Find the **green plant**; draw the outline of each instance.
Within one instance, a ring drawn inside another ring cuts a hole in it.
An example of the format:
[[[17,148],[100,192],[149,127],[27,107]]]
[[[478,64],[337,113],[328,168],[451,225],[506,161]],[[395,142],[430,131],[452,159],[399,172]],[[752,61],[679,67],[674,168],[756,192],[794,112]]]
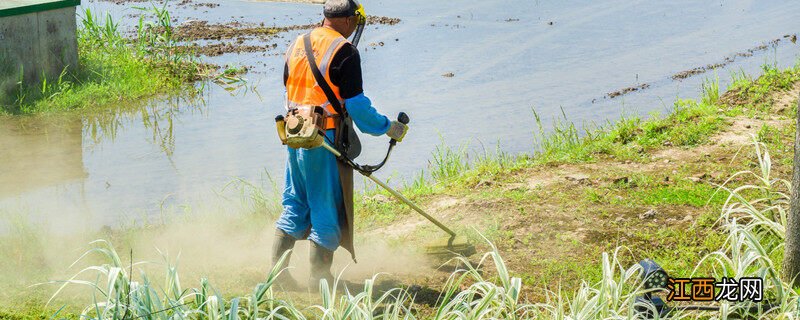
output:
[[[790,317],[796,314],[800,295],[780,279],[780,269],[789,201],[788,192],[791,188],[789,181],[771,177],[772,162],[762,143],[754,141],[753,146],[760,171],[738,171],[719,188],[728,192],[729,196],[723,207],[717,223],[728,232],[727,240],[721,249],[704,257],[695,269],[710,264],[715,277],[759,277],[765,280],[764,289],[765,299],[780,302],[779,307],[765,310],[763,314],[752,314],[749,309],[756,304],[752,302],[732,304],[728,302],[721,302],[722,316],[763,316],[767,314],[776,318]],[[727,187],[728,183],[737,177],[751,178],[754,183],[732,188]]]
[[[283,255],[268,275],[263,283],[258,283],[250,296],[233,298],[227,301],[210,285],[207,279],[201,279],[199,288],[183,289],[177,269],[167,262],[165,282],[162,286],[155,285],[144,272],[140,272],[141,281],[133,281],[133,268],[142,265],[142,263],[123,264],[121,259],[112,245],[104,240],[98,240],[91,243],[93,248],[83,254],[73,265],[92,254],[98,254],[106,260],[105,264],[85,268],[63,283],[52,297],[51,302],[67,285],[83,285],[93,289],[93,303],[83,309],[80,317],[90,319],[133,319],[137,318],[166,319],[191,317],[201,319],[226,319],[273,317],[289,319],[302,314],[285,301],[275,300],[271,285],[279,274],[288,254]],[[81,274],[93,272],[97,275],[94,282],[81,279]],[[288,310],[289,316],[279,315]]]
[[[534,109],[533,112],[535,121],[538,128],[538,133],[534,132],[534,143],[536,146],[536,153],[534,157],[537,162],[565,162],[588,161],[593,160],[593,153],[598,150],[597,146],[602,144],[601,137],[604,133],[601,128],[593,131],[587,128],[584,129],[585,136],[581,137],[575,124],[567,120],[566,114],[562,107],[561,112],[561,117],[554,120],[551,132],[547,133],[538,113]]]
[[[753,78],[748,75],[741,68],[737,71],[733,71],[730,73],[731,81],[730,88],[739,88],[747,85],[753,82]]]
[[[744,222],[749,231],[762,234],[766,233],[779,239],[785,239],[785,226],[787,222],[787,210],[789,203],[789,196],[791,188],[789,180],[777,179],[771,176],[772,161],[769,153],[760,142],[754,141],[753,144],[760,171],[741,171],[734,174],[721,185],[720,189],[728,192],[729,196],[723,206],[723,213],[720,217],[720,221],[735,221]],[[756,183],[743,185],[732,189],[727,186],[729,182],[741,176],[752,178]],[[756,196],[756,200],[748,200],[747,196]]]
[[[288,253],[281,257],[262,283],[257,284],[251,294],[227,299],[213,288],[207,279],[201,279],[198,288],[186,288],[182,286],[177,268],[167,262],[165,266],[165,282],[159,287],[144,271],[140,271],[139,281],[133,280],[132,269],[141,267],[143,263],[125,264],[112,245],[103,239],[90,243],[93,248],[84,253],[73,265],[92,255],[100,255],[106,262],[100,265],[86,267],[66,281],[53,283],[62,283],[51,299],[56,297],[69,285],[87,286],[92,289],[93,302],[81,311],[81,319],[124,319],[139,318],[162,319],[186,318],[193,319],[379,319],[417,319],[413,310],[413,295],[410,290],[398,287],[376,293],[376,276],[365,280],[363,288],[354,292],[337,290],[342,283],[337,279],[331,286],[325,281],[320,282],[320,302],[302,310],[289,301],[278,298],[272,288],[275,279],[280,273]],[[568,300],[560,293],[552,293],[555,300],[548,303],[532,303],[525,301],[522,295],[522,279],[511,275],[497,248],[489,242],[490,249],[475,266],[463,256],[454,259],[461,267],[451,274],[432,314],[431,319],[493,318],[507,319],[629,317],[634,316],[635,297],[644,292],[639,281],[639,267],[623,268],[618,256],[619,249],[611,256],[604,253],[602,263],[602,281],[592,284],[584,283],[573,299]],[[483,270],[490,261],[497,275],[487,279]],[[83,280],[83,274],[95,273],[94,280]]]
[[[716,77],[712,80],[710,79],[706,79],[703,81],[702,88],[701,103],[708,105],[716,105],[720,96],[719,79],[720,78]]]
[[[227,183],[219,193],[224,197],[225,192],[232,189],[237,192],[237,196],[236,201],[244,205],[248,211],[254,214],[265,215],[273,219],[278,217],[283,209],[281,202],[281,194],[275,179],[265,170],[262,174],[260,183],[254,183],[241,178],[237,178]],[[264,191],[271,190],[271,192]]]
[[[757,140],[762,142],[771,144],[780,143],[780,137],[778,129],[771,126],[767,123],[764,123],[758,131],[756,136]]]
[[[461,176],[470,166],[467,157],[467,144],[462,145],[461,147],[455,150],[445,145],[443,139],[442,140],[441,144],[436,147],[432,155],[432,159],[429,161],[430,173],[432,177],[435,181],[447,181]]]

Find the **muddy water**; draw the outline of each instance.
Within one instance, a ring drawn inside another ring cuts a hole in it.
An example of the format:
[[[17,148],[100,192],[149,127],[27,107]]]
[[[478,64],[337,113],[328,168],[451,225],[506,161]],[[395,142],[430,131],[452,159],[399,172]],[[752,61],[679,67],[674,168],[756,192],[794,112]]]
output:
[[[403,19],[399,25],[368,27],[361,42],[366,93],[380,110],[392,116],[403,110],[411,115],[411,131],[380,175],[399,182],[426,168],[432,151],[441,143],[453,146],[468,143],[473,152],[501,150],[512,153],[533,151],[534,107],[547,124],[562,113],[578,124],[600,124],[618,118],[622,113],[644,115],[669,109],[676,97],[696,98],[703,79],[718,75],[724,88],[730,73],[739,70],[756,75],[765,61],[784,67],[794,63],[800,47],[786,40],[737,58],[720,69],[676,81],[671,77],[679,72],[725,61],[728,57],[800,30],[800,3],[795,1],[603,1],[410,1],[365,1],[368,13]],[[162,206],[193,205],[219,193],[228,182],[238,177],[255,182],[267,172],[282,186],[284,151],[278,142],[272,120],[283,108],[282,61],[280,54],[299,30],[271,40],[279,49],[262,53],[227,54],[206,59],[212,63],[249,66],[252,70],[246,76],[250,89],[232,93],[209,83],[200,99],[157,101],[111,113],[0,119],[0,210],[26,213],[63,231],[83,226],[113,225],[147,217],[158,219]],[[192,19],[223,23],[233,20],[279,26],[319,22],[319,5],[231,0],[210,2],[220,6],[169,5],[178,24]],[[121,5],[100,1],[84,1],[84,6],[98,12],[108,11],[130,25],[134,4]],[[366,151],[360,160],[368,163],[381,158],[386,138],[364,138]],[[611,98],[607,94],[626,88],[646,85],[646,89]]]

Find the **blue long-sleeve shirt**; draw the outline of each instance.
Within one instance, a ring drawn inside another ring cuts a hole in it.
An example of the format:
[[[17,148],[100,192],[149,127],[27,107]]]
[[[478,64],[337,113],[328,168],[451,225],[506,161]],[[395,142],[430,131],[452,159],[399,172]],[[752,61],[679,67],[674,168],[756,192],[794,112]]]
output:
[[[390,126],[390,120],[385,116],[377,112],[377,111],[372,105],[370,100],[362,93],[345,100],[345,107],[353,121],[361,132],[375,136],[378,136],[386,133]]]

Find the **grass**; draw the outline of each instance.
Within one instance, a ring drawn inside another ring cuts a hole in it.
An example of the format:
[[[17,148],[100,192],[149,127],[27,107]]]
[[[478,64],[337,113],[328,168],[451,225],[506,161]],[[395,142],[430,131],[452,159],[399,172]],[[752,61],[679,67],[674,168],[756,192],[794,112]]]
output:
[[[522,294],[525,284],[537,283],[537,279],[525,279],[513,275],[496,246],[487,241],[489,250],[476,263],[465,258],[455,258],[459,266],[449,277],[430,312],[422,315],[415,310],[413,289],[401,287],[378,290],[375,285],[378,276],[365,280],[363,287],[340,292],[336,290],[340,283],[321,282],[318,302],[306,307],[301,307],[276,295],[271,285],[281,270],[282,260],[248,295],[231,297],[216,291],[207,279],[200,279],[197,287],[183,287],[177,267],[165,262],[163,283],[155,282],[142,270],[137,277],[131,272],[142,264],[124,260],[109,242],[98,239],[74,264],[92,255],[100,256],[106,262],[86,267],[60,285],[54,297],[69,285],[89,286],[94,301],[80,312],[81,319],[123,319],[143,317],[161,319],[181,318],[202,319],[309,319],[415,319],[419,318],[442,319],[485,318],[520,319],[623,319],[641,318],[640,309],[653,310],[653,306],[636,298],[648,292],[661,293],[643,287],[640,266],[629,262],[633,253],[623,246],[600,255],[599,268],[584,275],[597,280],[584,281],[572,292],[561,290],[549,291],[544,302],[530,302]],[[780,303],[753,314],[751,308],[755,303],[745,301],[739,303],[717,302],[721,310],[714,317],[768,316],[778,318],[791,317],[798,312],[799,295],[780,279],[780,254],[786,221],[785,216],[789,204],[786,190],[791,188],[788,181],[771,177],[771,157],[759,142],[754,147],[759,166],[757,171],[747,170],[734,173],[727,181],[746,176],[751,182],[735,186],[726,183],[719,188],[729,194],[718,212],[714,224],[723,230],[724,241],[703,244],[720,248],[705,254],[693,268],[692,275],[720,277],[760,277],[764,279],[765,298]],[[580,269],[577,264],[551,264],[545,272],[553,278],[566,268]],[[674,310],[671,318],[706,318],[712,314]],[[661,237],[674,236],[666,232]]]
[[[437,181],[445,181],[459,176],[469,168],[469,163],[465,156],[468,145],[464,144],[459,148],[454,150],[454,149],[448,147],[442,142],[435,150],[429,163],[431,177]]]
[[[687,146],[694,146],[704,142],[713,133],[719,130],[722,124],[722,118],[718,113],[718,105],[691,100],[679,99],[666,117],[655,115],[646,120],[636,117],[622,117],[618,122],[594,129],[586,129],[583,135],[579,134],[574,123],[567,122],[566,117],[555,122],[553,132],[545,134],[540,118],[536,115],[540,130],[537,141],[540,151],[529,157],[528,161],[541,164],[593,162],[604,156],[609,156],[621,159],[641,160],[648,150],[652,150],[664,145]],[[710,97],[702,100],[714,101]],[[704,98],[713,94],[707,92]]]
[[[125,38],[119,29],[119,25],[107,14],[101,19],[87,8],[83,13],[78,32],[78,51],[79,63],[76,68],[66,69],[59,75],[48,75],[39,86],[26,86],[21,78],[14,98],[1,104],[0,112],[11,114],[27,114],[109,106],[130,103],[160,95],[194,91],[193,81],[200,79],[205,72],[204,66],[194,60],[190,54],[176,52],[169,12],[154,5],[150,13],[156,17],[155,21],[144,21],[144,14],[139,20],[136,37],[132,39]]]
[[[706,80],[703,85],[703,91],[699,100],[691,100],[679,99],[666,116],[651,115],[648,119],[624,116],[617,122],[594,129],[589,125],[581,133],[574,123],[569,122],[562,111],[563,117],[555,120],[551,132],[545,132],[542,120],[534,111],[534,117],[540,128],[536,141],[540,151],[528,157],[527,161],[543,164],[589,162],[594,161],[603,156],[611,156],[621,159],[641,160],[648,150],[653,150],[665,144],[669,145],[690,147],[706,142],[709,136],[724,127],[724,116],[733,116],[743,114],[755,117],[768,111],[772,103],[769,99],[769,95],[778,91],[787,90],[800,79],[800,66],[795,66],[782,71],[772,65],[766,64],[762,67],[763,75],[756,79],[740,74],[733,74],[728,96],[726,101],[720,101],[719,79]],[[734,105],[733,109],[725,109],[724,104]]]
[[[277,219],[283,209],[281,202],[278,200],[281,196],[280,190],[275,179],[265,170],[261,177],[260,182],[256,183],[250,182],[240,178],[237,178],[225,185],[218,194],[238,206],[244,206],[247,214],[264,217],[265,216],[271,219]],[[232,198],[225,196],[227,190],[234,190],[237,196]],[[270,193],[264,190],[272,190]]]
[[[275,295],[269,284],[275,270],[246,295],[217,292],[206,278],[189,287],[182,286],[175,265],[164,263],[164,284],[145,280],[146,273],[132,274],[129,261],[122,262],[109,242],[94,242],[92,252],[108,259],[88,270],[103,276],[81,278],[98,300],[83,311],[85,318],[123,318],[129,316],[209,318],[401,318],[437,318],[484,317],[529,319],[633,318],[637,296],[643,294],[635,262],[645,257],[653,258],[675,276],[762,276],[768,279],[767,296],[783,304],[768,315],[778,318],[792,318],[797,312],[797,294],[778,279],[789,184],[775,177],[786,175],[785,167],[791,165],[790,148],[781,145],[793,136],[793,130],[765,124],[758,130],[752,158],[746,150],[735,156],[724,154],[703,161],[681,163],[685,168],[664,172],[652,155],[666,147],[688,150],[707,143],[712,136],[727,127],[731,116],[765,118],[772,115],[772,94],[800,81],[800,68],[781,70],[765,65],[764,76],[754,79],[736,73],[728,93],[720,95],[718,81],[707,80],[699,100],[679,100],[666,116],[626,117],[616,123],[580,131],[561,114],[552,133],[546,133],[537,114],[533,114],[540,126],[538,152],[511,156],[498,151],[469,158],[465,146],[453,149],[442,144],[435,151],[427,179],[423,172],[407,184],[402,193],[425,205],[441,197],[453,197],[470,202],[452,210],[484,209],[452,218],[484,219],[469,223],[482,226],[487,242],[478,231],[456,226],[472,240],[479,240],[486,252],[478,262],[459,260],[461,267],[448,277],[433,308],[416,306],[412,287],[375,288],[376,278],[366,280],[363,288],[345,294],[326,289],[310,305]],[[396,202],[370,198],[386,192],[375,189],[363,192],[356,201],[359,228],[388,225],[413,213]],[[238,180],[225,188],[237,191],[252,215],[276,215],[275,198],[255,184]],[[562,179],[546,187],[529,187],[526,178],[541,171],[580,168],[594,169],[587,181],[566,182]],[[552,258],[545,252],[525,251],[547,236],[552,229],[559,241],[547,243],[569,254]],[[678,314],[677,317],[738,317],[748,312],[746,304],[722,304],[722,314]],[[584,239],[569,236],[575,229],[573,219],[609,232],[589,233]],[[731,179],[694,182],[681,177],[718,171]],[[666,215],[656,222],[637,219],[636,215],[651,207]],[[634,175],[612,168],[609,164],[653,166],[651,170],[633,169]],[[668,218],[682,218],[689,211],[693,218],[689,224],[664,225]],[[776,161],[764,150],[768,147],[783,156]],[[558,217],[559,208],[570,212],[569,218]],[[542,231],[527,227],[541,225]]]
[[[497,151],[493,155],[486,152],[477,156],[475,161],[469,161],[466,144],[454,149],[443,144],[436,147],[429,164],[430,180],[421,174],[410,183],[405,185],[404,192],[414,200],[422,199],[431,194],[454,193],[489,181],[502,182],[503,177],[528,168],[565,164],[595,162],[605,159],[620,161],[631,160],[638,162],[648,162],[649,152],[667,146],[693,147],[706,142],[709,137],[725,126],[724,115],[720,114],[718,81],[706,81],[701,102],[679,99],[669,114],[663,117],[655,115],[646,120],[636,117],[624,117],[617,122],[593,130],[587,129],[581,134],[574,123],[567,121],[565,113],[555,121],[552,132],[546,133],[541,119],[534,110],[534,117],[539,126],[539,134],[535,136],[539,150],[532,154],[510,155]],[[628,202],[632,204],[658,205],[662,204],[699,206],[706,205],[715,189],[708,185],[697,185],[683,181],[666,184],[651,176],[649,181],[632,181],[626,185],[640,183],[639,187],[626,190],[630,194],[621,200],[615,200],[609,192],[615,189],[590,191],[586,196],[594,201]],[[399,219],[396,206],[391,203],[374,203],[368,201],[359,207],[379,216],[369,221],[391,222]],[[784,74],[798,72],[795,68],[781,73],[772,72],[768,77],[785,78]],[[499,195],[516,199],[525,195],[504,191]],[[380,190],[366,191],[366,196],[377,194]],[[720,204],[718,196],[711,199],[712,204]],[[750,87],[740,83],[741,88]]]
[[[652,154],[666,147],[676,147],[687,150],[706,144],[712,136],[729,127],[732,117],[763,119],[770,117],[791,117],[796,110],[795,106],[776,113],[772,96],[791,87],[800,80],[798,66],[779,71],[770,65],[764,65],[764,76],[754,79],[734,74],[733,84],[725,95],[721,95],[717,80],[706,80],[699,100],[679,100],[667,115],[647,118],[625,117],[617,123],[581,132],[564,117],[558,119],[552,132],[540,131],[538,151],[529,155],[486,157],[470,162],[465,152],[443,146],[436,149],[438,159],[450,159],[431,164],[443,164],[442,173],[455,164],[468,167],[458,174],[440,175],[447,178],[427,180],[417,179],[405,188],[404,193],[417,196],[413,200],[425,203],[442,196],[466,199],[469,203],[485,203],[497,212],[497,203],[502,203],[504,212],[514,212],[515,219],[523,220],[540,206],[567,206],[571,210],[593,210],[603,219],[613,220],[618,214],[615,210],[647,210],[638,208],[654,207],[670,216],[675,209],[675,219],[680,220],[689,212],[693,218],[687,227],[666,227],[647,224],[630,226],[626,219],[618,228],[631,230],[621,243],[635,248],[636,257],[653,257],[666,268],[682,276],[691,275],[700,257],[726,244],[729,236],[720,232],[719,208],[727,205],[726,192],[720,192],[716,187],[723,183],[740,182],[742,176],[734,174],[736,166],[762,167],[762,163],[749,161],[746,156],[728,154],[712,155],[702,162],[684,164],[686,169],[658,174],[646,173],[627,177],[627,182],[622,184],[610,182],[620,177],[614,173],[598,173],[600,186],[581,186],[576,196],[571,187],[517,189],[504,187],[518,183],[531,172],[596,163],[629,163],[647,165],[653,163]],[[599,273],[589,271],[601,266],[587,260],[586,255],[597,251],[591,251],[559,258],[555,263],[535,268],[523,262],[514,262],[528,285],[552,285],[557,281],[565,287],[575,286],[575,279],[599,280]],[[794,132],[791,127],[766,124],[758,128],[756,139],[784,155],[779,161],[784,175],[787,167],[791,168],[791,145]],[[503,226],[503,218],[486,218],[486,236],[508,252],[517,251],[538,240]],[[372,222],[391,223],[404,218],[406,212],[389,202],[377,208],[363,207]],[[613,250],[615,243],[605,245],[612,235],[603,235],[591,241],[600,241],[599,249]],[[582,250],[586,245],[564,243],[569,250]],[[702,176],[702,181],[697,182],[682,178],[693,175]],[[779,251],[772,250],[769,255],[771,259],[779,259]],[[697,271],[712,272],[712,267],[704,266]],[[734,175],[730,181],[720,180],[723,175]],[[759,196],[744,192],[748,198]],[[534,112],[541,129],[541,119]],[[462,205],[471,209],[476,205]]]
[[[701,103],[705,105],[716,105],[720,97],[719,78],[715,76],[715,79],[708,79],[704,80],[702,87],[702,91],[703,93],[701,97]]]
[[[771,93],[777,90],[787,90],[791,88],[793,84],[800,80],[800,74],[798,74],[798,65],[785,70],[781,70],[770,64],[764,64],[762,67],[762,76],[755,79],[749,76],[742,74],[734,74],[732,77],[732,83],[728,90],[731,92],[736,99],[740,99],[747,103],[750,107],[759,106],[764,107],[766,103],[770,102],[769,99]]]
[[[197,287],[183,288],[177,269],[168,263],[164,268],[165,277],[162,283],[153,282],[143,271],[134,282],[131,272],[139,263],[125,264],[109,241],[99,240],[92,243],[92,248],[76,261],[96,254],[106,260],[103,264],[86,267],[61,285],[54,295],[58,296],[63,289],[70,285],[88,286],[93,292],[94,301],[80,312],[83,319],[125,319],[143,317],[159,319],[181,318],[204,319],[254,319],[258,318],[281,319],[417,319],[413,310],[413,293],[408,289],[394,288],[378,292],[374,286],[376,278],[366,279],[363,288],[343,293],[337,292],[338,281],[330,285],[323,280],[320,284],[319,303],[303,308],[296,306],[293,302],[277,298],[271,286],[275,278],[281,271],[279,267],[285,257],[249,295],[228,298],[216,291],[207,279],[201,279]],[[521,295],[522,280],[511,275],[497,249],[492,246],[492,250],[484,254],[476,265],[464,258],[457,258],[462,267],[449,276],[435,309],[429,317],[435,319],[488,318],[518,319],[578,317],[595,315],[613,316],[632,314],[635,298],[644,291],[637,282],[639,267],[624,268],[618,263],[617,254],[602,256],[602,282],[597,284],[584,284],[573,301],[568,301],[560,294],[554,293],[557,303],[543,304],[527,303]],[[486,279],[483,270],[492,265],[496,275]],[[92,273],[95,280],[82,280],[85,273]]]
[[[719,205],[724,199],[723,195],[715,194],[716,189],[710,185],[691,183],[685,183],[677,185],[644,187],[633,190],[618,191],[613,188],[605,189],[598,189],[592,188],[585,190],[585,196],[587,201],[595,203],[607,203],[632,206],[651,205],[684,205],[697,207],[701,207],[707,204]]]
[[[703,91],[699,100],[678,99],[666,116],[652,115],[648,119],[624,116],[617,122],[601,126],[586,125],[582,131],[573,123],[568,120],[562,109],[562,118],[555,119],[552,130],[547,132],[542,120],[534,109],[533,114],[539,129],[535,137],[536,152],[530,154],[510,155],[499,152],[493,155],[485,152],[470,163],[466,144],[454,149],[443,144],[436,147],[428,167],[432,181],[425,181],[424,175],[420,175],[410,184],[406,184],[406,191],[411,194],[428,194],[439,185],[450,186],[462,184],[474,185],[484,178],[491,178],[511,173],[520,169],[545,165],[550,166],[562,164],[595,162],[604,159],[614,159],[618,161],[632,160],[638,162],[647,162],[651,151],[667,146],[692,147],[708,142],[709,137],[727,126],[726,117],[746,114],[758,118],[758,112],[768,112],[762,105],[761,109],[753,109],[754,104],[766,104],[770,93],[789,89],[793,83],[800,81],[800,65],[780,71],[772,65],[764,64],[762,77],[755,79],[736,73],[732,75],[733,80],[725,101],[721,101],[718,79],[706,80],[703,85]],[[760,141],[773,142],[775,129],[766,124],[759,132]]]

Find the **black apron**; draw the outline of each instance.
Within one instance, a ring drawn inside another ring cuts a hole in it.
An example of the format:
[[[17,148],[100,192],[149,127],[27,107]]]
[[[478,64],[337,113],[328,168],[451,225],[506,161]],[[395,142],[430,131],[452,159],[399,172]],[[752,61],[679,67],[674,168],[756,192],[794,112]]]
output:
[[[340,246],[349,251],[354,262],[356,261],[353,241],[354,229],[353,219],[354,217],[353,194],[353,175],[354,171],[352,167],[342,162],[337,160],[337,164],[340,180],[340,184],[342,189],[343,205],[338,208],[339,224],[341,235]]]

